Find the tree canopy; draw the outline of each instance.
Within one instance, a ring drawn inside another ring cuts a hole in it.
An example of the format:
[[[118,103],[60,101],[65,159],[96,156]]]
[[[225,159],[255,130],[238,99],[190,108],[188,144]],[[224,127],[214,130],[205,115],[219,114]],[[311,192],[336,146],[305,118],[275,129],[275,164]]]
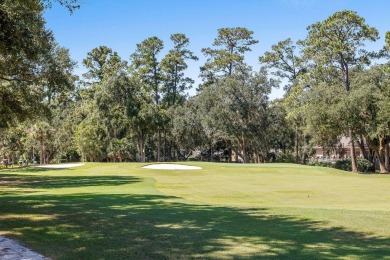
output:
[[[190,39],[183,33],[170,34],[170,49],[156,36],[149,37],[135,46],[135,51],[124,58],[108,46],[97,46],[87,53],[82,63],[87,72],[82,75],[74,75],[75,64],[67,49],[57,44],[51,31],[46,27],[42,12],[54,3],[62,5],[71,13],[80,7],[78,0],[36,0],[18,1],[5,0],[0,3],[0,130],[3,136],[1,147],[2,157],[39,159],[41,163],[65,160],[108,161],[166,161],[191,159],[246,162],[293,161],[304,163],[313,155],[316,147],[346,150],[337,146],[342,137],[350,137],[351,164],[353,172],[358,170],[357,151],[373,165],[377,164],[380,172],[390,172],[389,71],[389,55],[390,35],[386,33],[386,45],[379,51],[366,51],[365,43],[378,40],[378,31],[355,12],[346,10],[335,13],[326,19],[308,26],[306,39],[294,41],[290,38],[279,41],[263,54],[259,54],[260,69],[254,69],[246,63],[246,57],[258,40],[253,38],[254,32],[244,27],[228,27],[218,29],[213,44],[200,50],[207,59],[199,69],[202,83],[197,87],[197,95],[190,97],[187,91],[194,87],[195,80],[188,76],[188,63],[198,60],[191,48]],[[282,99],[271,101],[269,97],[271,90],[283,83],[285,94]]]

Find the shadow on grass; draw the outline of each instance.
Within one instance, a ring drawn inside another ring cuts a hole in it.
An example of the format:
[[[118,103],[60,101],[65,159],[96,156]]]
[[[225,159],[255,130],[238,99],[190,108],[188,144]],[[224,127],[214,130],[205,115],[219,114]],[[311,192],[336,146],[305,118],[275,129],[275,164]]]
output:
[[[0,175],[0,187],[20,188],[37,189],[47,189],[68,188],[72,188],[94,186],[116,186],[133,183],[135,182],[139,182],[139,178],[128,176],[47,176],[25,175],[8,174],[6,175]],[[22,193],[19,190],[18,193]]]
[[[72,168],[49,168],[30,166],[25,167],[27,166],[18,167],[19,166],[15,167],[5,168],[0,169],[0,174],[13,173],[34,173],[39,172],[54,171],[73,170]]]
[[[322,223],[306,219],[301,219],[285,216],[271,215],[267,209],[241,209],[203,205],[182,204],[176,197],[153,195],[103,194],[77,194],[72,196],[40,195],[0,197],[0,230],[8,233],[47,256],[57,259],[184,259],[188,258],[213,259],[230,258],[249,259],[327,259],[357,257],[363,259],[380,259],[390,255],[390,239],[370,237],[360,233],[348,231],[340,227],[330,228],[322,228]],[[99,185],[103,179],[97,178],[95,185]],[[60,178],[60,182],[65,182],[73,179]]]

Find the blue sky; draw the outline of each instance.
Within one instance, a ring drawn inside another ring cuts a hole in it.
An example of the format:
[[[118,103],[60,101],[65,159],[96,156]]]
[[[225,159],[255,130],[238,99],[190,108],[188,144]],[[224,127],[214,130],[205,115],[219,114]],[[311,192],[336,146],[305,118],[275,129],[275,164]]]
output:
[[[225,27],[245,27],[255,32],[254,36],[259,42],[246,57],[246,62],[257,70],[260,66],[258,58],[274,44],[289,37],[295,40],[304,39],[307,33],[306,27],[313,23],[324,20],[336,11],[347,10],[356,11],[360,16],[364,17],[369,25],[376,27],[379,31],[381,39],[367,47],[374,50],[380,49],[384,44],[384,36],[386,31],[390,31],[390,0],[236,0],[80,0],[81,8],[70,15],[65,8],[55,5],[44,13],[48,27],[53,31],[57,41],[60,45],[70,49],[72,58],[79,63],[75,73],[80,74],[85,71],[81,62],[88,52],[97,46],[105,45],[118,52],[122,59],[129,60],[129,55],[135,51],[136,44],[151,36],[156,36],[164,41],[165,47],[162,56],[170,49],[171,45],[169,38],[172,33],[184,33],[190,40],[190,48],[200,59],[196,62],[190,62],[187,75],[191,77],[198,83],[199,67],[206,61],[200,50],[205,47],[211,47],[214,39],[217,35],[217,29]],[[283,91],[279,89],[272,92],[271,97],[274,98],[283,96]],[[189,94],[195,94],[193,89]]]

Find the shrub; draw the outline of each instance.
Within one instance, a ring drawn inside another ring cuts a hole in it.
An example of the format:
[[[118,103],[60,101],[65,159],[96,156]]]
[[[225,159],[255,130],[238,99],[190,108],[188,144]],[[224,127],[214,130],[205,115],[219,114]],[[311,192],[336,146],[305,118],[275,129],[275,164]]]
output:
[[[328,162],[320,162],[316,161],[316,162],[309,164],[312,166],[317,166],[324,167],[335,168],[334,165],[334,163]]]
[[[357,165],[359,172],[367,173],[372,172],[374,172],[374,168],[372,163],[368,160],[360,158],[358,158],[357,163]]]
[[[339,160],[341,161],[336,161],[335,165],[334,163],[334,168],[346,171],[352,171],[352,165],[351,160]]]
[[[293,153],[289,153],[277,152],[275,158],[275,162],[290,163],[295,163],[295,157]]]
[[[369,161],[365,159],[359,158],[357,158],[357,163],[358,171],[361,172],[366,173],[373,172],[373,164]],[[343,160],[341,161],[337,161],[334,165],[335,168],[338,169],[346,171],[352,171],[352,164],[351,160]]]

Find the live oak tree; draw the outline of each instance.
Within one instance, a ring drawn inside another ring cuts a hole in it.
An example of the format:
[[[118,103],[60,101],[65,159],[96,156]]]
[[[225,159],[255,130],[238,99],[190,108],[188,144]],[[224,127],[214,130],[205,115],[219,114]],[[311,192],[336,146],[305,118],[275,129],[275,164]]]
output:
[[[45,27],[45,22],[43,16],[44,8],[54,2],[49,0],[45,1],[33,0],[22,1],[20,0],[3,0],[0,4],[0,98],[3,102],[0,103],[0,127],[8,127],[18,121],[22,121],[32,116],[42,113],[44,107],[41,103],[43,96],[41,87],[44,85],[49,86],[58,85],[60,74],[52,73],[54,67],[62,66],[56,61],[56,56],[61,56],[60,51],[56,46],[52,32]],[[57,2],[65,6],[71,11],[78,7],[77,0],[58,0]]]
[[[55,2],[67,8],[70,13],[73,13],[75,10],[80,8],[79,0],[42,0],[43,3],[45,7],[50,8],[51,8],[52,5],[54,1]]]
[[[199,97],[193,97],[188,100],[181,105],[172,110],[172,137],[174,141],[175,149],[177,154],[176,158],[185,159],[192,154],[193,151],[199,150],[203,150],[208,145],[207,140],[206,134],[202,125],[202,113],[200,113],[200,109],[201,103]]]
[[[366,41],[375,41],[378,37],[378,31],[374,28],[367,25],[364,19],[352,11],[341,11],[335,13],[325,20],[308,26],[308,36],[304,42],[304,52],[307,58],[313,62],[313,68],[312,75],[316,74],[329,75],[348,93],[351,88],[351,72],[354,70],[369,64],[370,60],[370,54],[362,48]],[[340,133],[351,136],[352,162],[352,168],[355,173],[357,169],[354,140],[357,134],[352,130],[355,128],[355,123],[360,124],[352,119],[356,118],[351,114],[351,121],[344,121],[343,123],[350,126],[349,131]],[[329,131],[338,131],[341,129],[329,129]],[[353,110],[347,109],[347,111],[354,112]],[[340,113],[346,113],[341,110]]]
[[[36,85],[40,80],[40,62],[46,54],[50,51],[52,39],[51,32],[45,28],[42,15],[43,7],[39,1],[3,1],[0,5],[1,32],[0,33],[0,101],[0,127],[7,127],[13,124],[17,121],[24,120],[29,116],[42,110],[40,102],[42,100],[40,91]]]
[[[57,98],[62,95],[74,90],[76,80],[79,78],[73,74],[74,69],[77,63],[70,58],[69,50],[65,48],[57,46],[54,46],[48,55],[46,55],[46,66],[44,66],[42,80],[39,84],[43,87],[44,95],[45,99],[47,99],[47,103],[50,105],[53,99]]]
[[[360,73],[354,81],[355,86],[356,84],[355,102],[359,104],[358,110],[360,118],[364,127],[362,132],[369,147],[374,151],[379,163],[380,171],[382,173],[390,172],[390,150],[389,146],[390,140],[390,109],[390,75],[389,64],[383,65],[376,65],[367,70]]]
[[[197,97],[201,105],[201,111],[203,111],[202,122],[206,134],[211,142],[211,146],[220,140],[231,142],[234,150],[242,158],[244,162],[259,161],[259,157],[265,157],[269,147],[267,140],[269,131],[268,104],[268,96],[274,83],[268,80],[266,70],[262,69],[259,73],[255,73],[248,66],[240,66],[232,75],[222,78],[215,83],[205,87]]]

